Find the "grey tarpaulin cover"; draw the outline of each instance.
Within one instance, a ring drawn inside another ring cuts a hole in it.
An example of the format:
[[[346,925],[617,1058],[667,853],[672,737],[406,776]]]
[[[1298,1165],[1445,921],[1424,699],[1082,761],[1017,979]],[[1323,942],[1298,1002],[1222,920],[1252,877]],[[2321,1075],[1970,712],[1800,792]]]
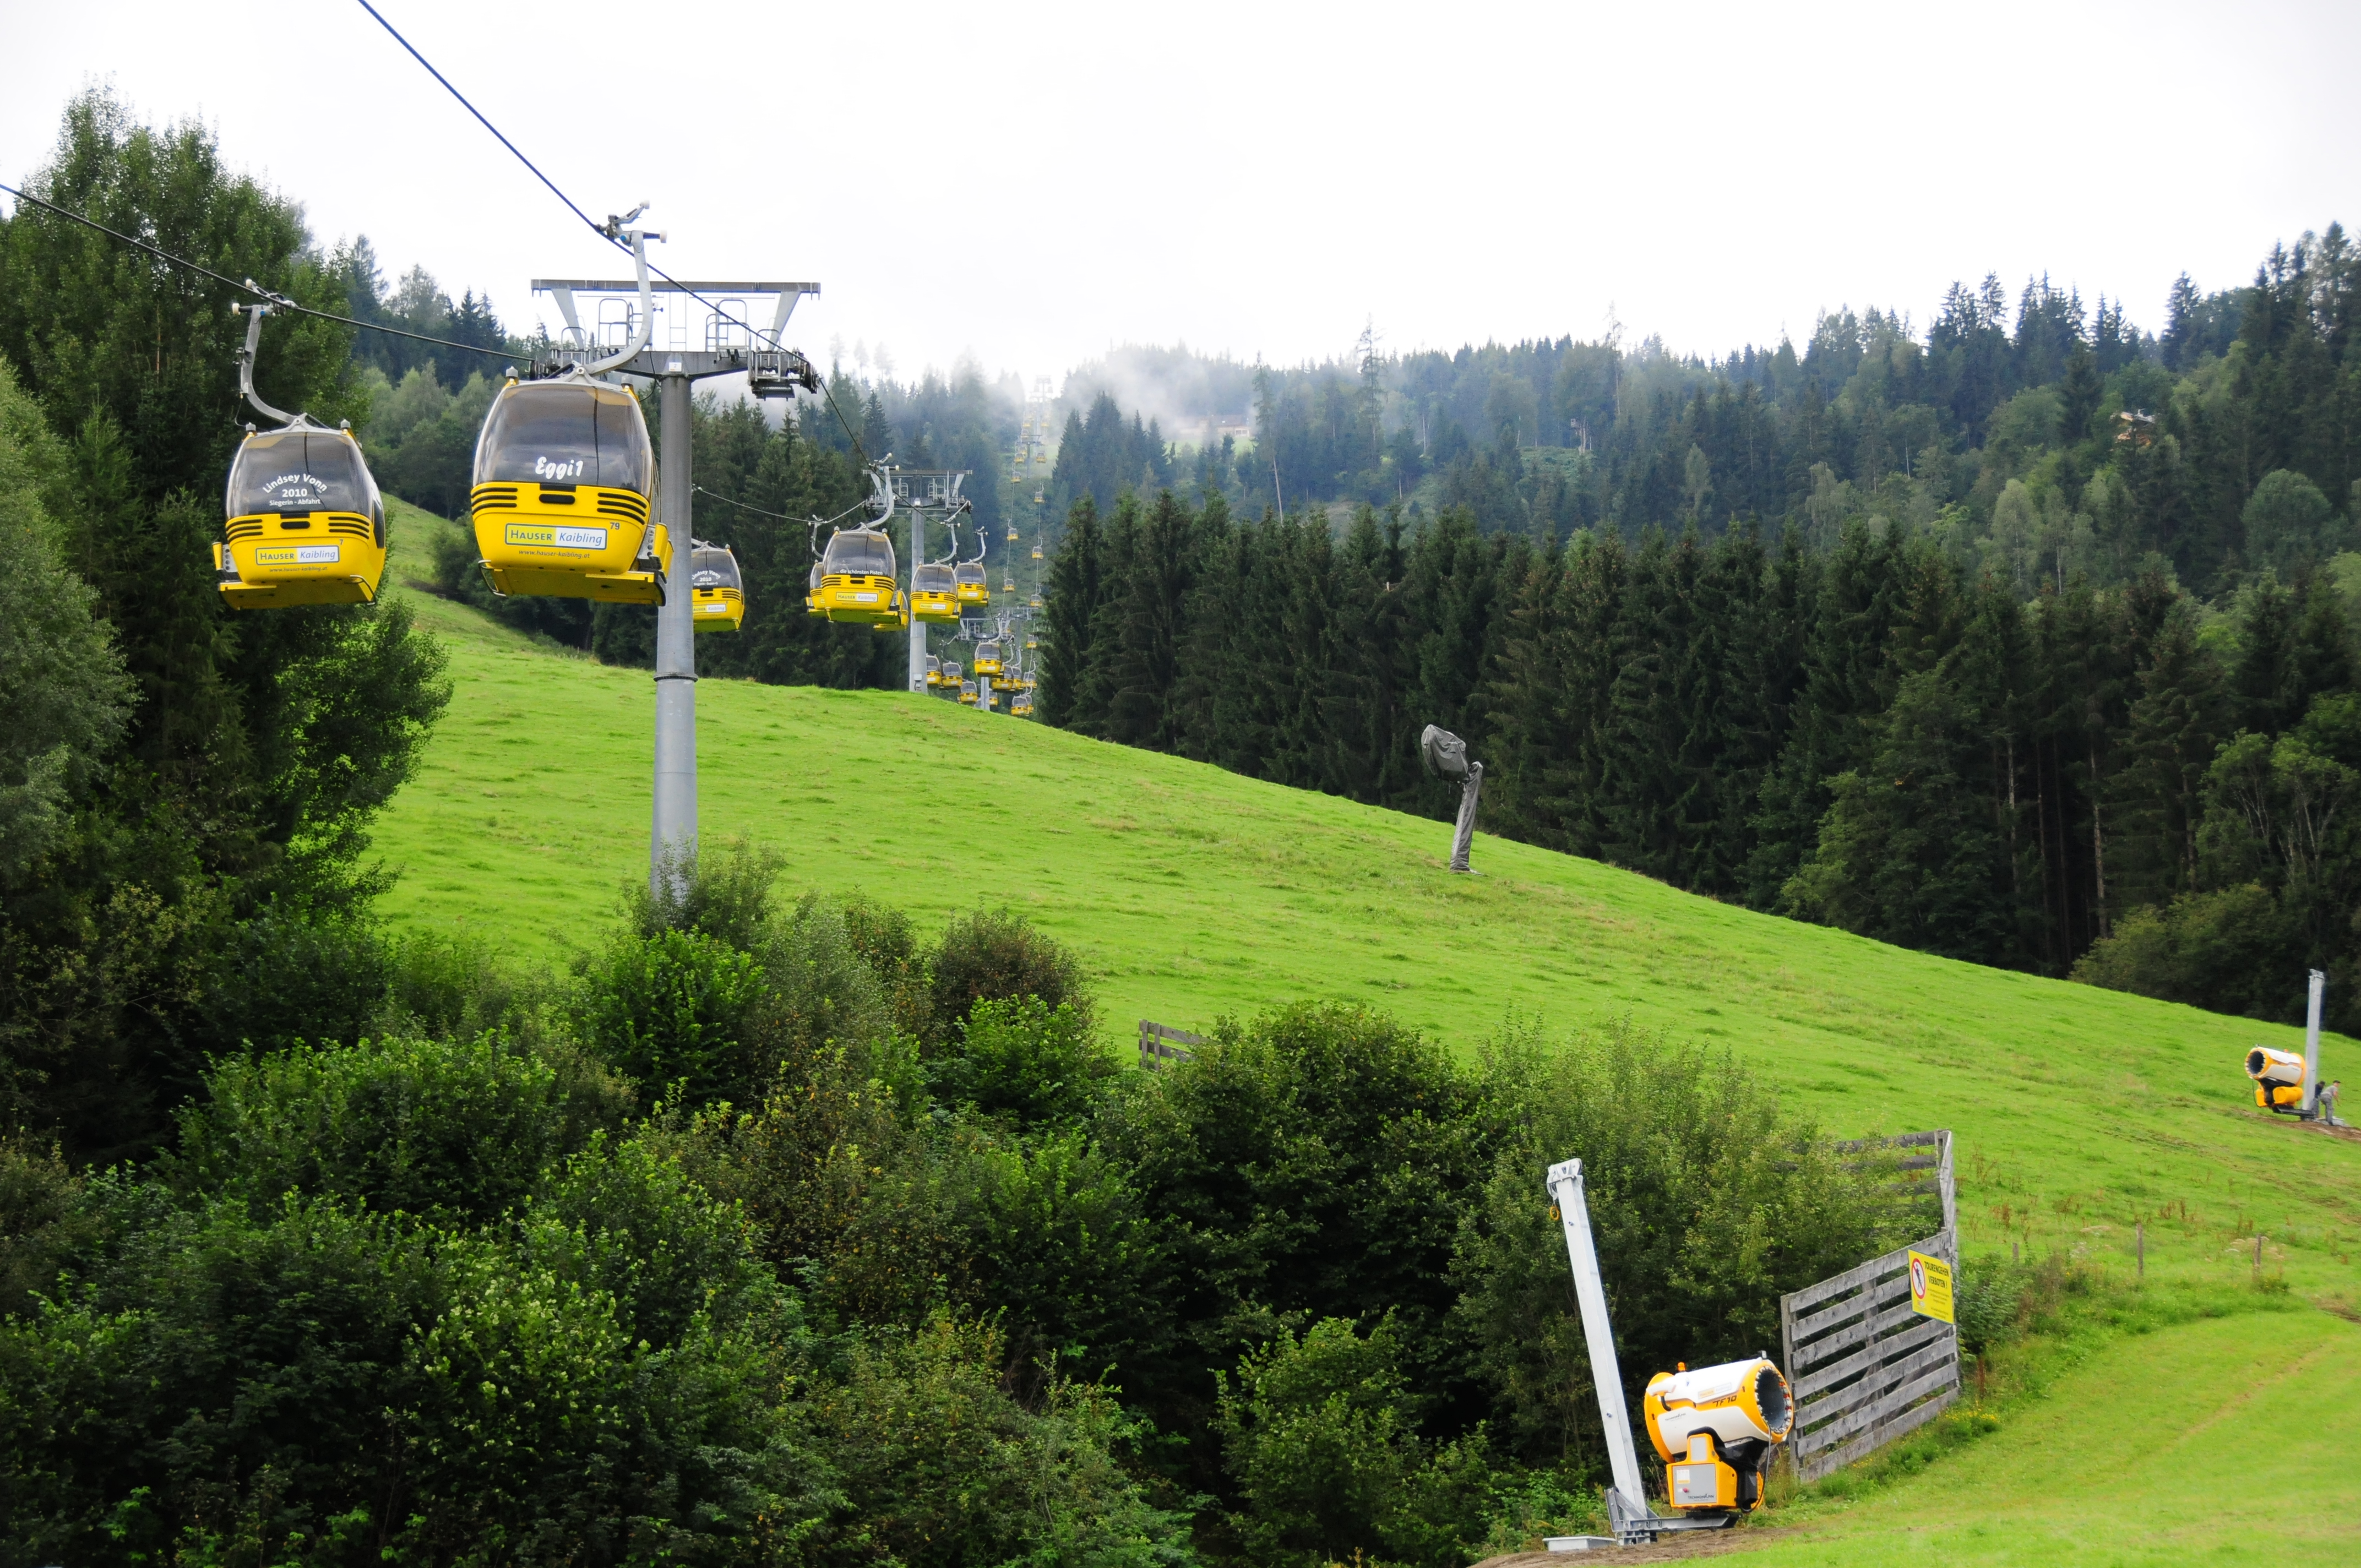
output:
[[[1482,764],[1467,759],[1465,742],[1456,736],[1433,725],[1425,726],[1420,742],[1422,758],[1429,771],[1442,778],[1464,780],[1462,799],[1455,828],[1450,869],[1460,873],[1470,872],[1469,858],[1482,775]]]

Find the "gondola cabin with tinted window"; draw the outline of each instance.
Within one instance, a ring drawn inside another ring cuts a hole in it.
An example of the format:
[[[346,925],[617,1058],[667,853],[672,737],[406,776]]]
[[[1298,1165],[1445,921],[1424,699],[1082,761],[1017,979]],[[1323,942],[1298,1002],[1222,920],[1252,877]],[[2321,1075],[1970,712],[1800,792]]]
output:
[[[984,569],[979,562],[968,562],[958,565],[955,575],[957,602],[963,606],[989,606],[990,593]]]
[[[830,536],[819,565],[820,579],[817,593],[820,612],[831,620],[884,628],[905,624],[903,597],[897,583],[897,565],[892,543],[882,531],[868,529],[840,529]]]
[[[217,587],[226,605],[238,609],[313,604],[374,602],[388,555],[382,499],[355,439],[344,429],[327,429],[298,415],[286,428],[247,434],[234,459],[226,486],[225,541],[213,546]]]
[[[627,389],[577,373],[548,381],[509,382],[495,399],[478,439],[471,494],[472,521],[484,572],[495,594],[579,598],[615,603],[662,604],[673,554],[665,523],[651,514],[656,484],[655,458],[638,400]]]
[[[932,623],[954,623],[961,618],[953,567],[949,564],[927,563],[914,566],[910,599],[912,615],[918,620]]]
[[[727,548],[693,541],[690,554],[693,627],[697,633],[741,630],[745,610],[742,579],[733,554]]]
[[[999,641],[987,640],[978,643],[972,664],[972,671],[978,677],[1000,675],[1002,670],[1002,650]]]

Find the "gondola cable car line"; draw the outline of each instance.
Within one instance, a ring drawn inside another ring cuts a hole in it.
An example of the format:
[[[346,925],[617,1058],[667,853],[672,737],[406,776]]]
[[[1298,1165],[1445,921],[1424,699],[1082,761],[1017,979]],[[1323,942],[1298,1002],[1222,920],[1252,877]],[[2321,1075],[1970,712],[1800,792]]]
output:
[[[616,247],[630,252],[620,229],[626,220],[612,216],[603,225],[593,219],[525,155],[368,0],[356,0],[370,16],[477,120],[580,221]],[[704,305],[724,322],[746,331],[752,338],[765,339],[773,351],[784,351],[780,332],[758,329],[650,262],[646,269],[680,292]],[[816,385],[851,444],[857,459],[864,467],[870,464],[857,433],[842,413],[825,380]]]
[[[250,278],[240,281],[132,236],[126,235],[61,205],[0,182],[0,192],[71,220],[177,267],[251,294],[275,311],[296,313],[439,346],[510,361],[517,357],[511,348],[488,348],[368,322],[308,306],[265,288]]]
[[[694,619],[687,595],[677,595],[659,608],[655,658],[656,706],[651,887],[660,896],[683,897],[697,846]],[[743,347],[713,341],[705,353],[669,350],[623,373],[654,378],[664,418],[664,512],[676,514],[686,538],[690,510],[690,387],[697,377],[756,368]],[[783,296],[772,328],[761,331],[702,292],[700,288],[735,293],[741,285],[690,285],[647,263],[642,236],[632,236],[642,306],[631,359],[643,347],[651,316],[649,271],[710,311],[714,319],[745,333],[745,345],[767,341],[776,390],[790,397],[796,387],[821,393],[859,459],[867,462],[860,439],[809,361],[779,342],[795,295],[817,291],[817,285],[771,284],[748,289]],[[620,249],[626,218],[597,223],[511,141],[368,0],[359,3],[388,33],[587,226]],[[578,286],[595,293],[600,285],[549,284],[576,341],[566,345],[577,366],[591,346],[571,317],[571,291]],[[807,607],[817,610],[822,575],[817,571]]]

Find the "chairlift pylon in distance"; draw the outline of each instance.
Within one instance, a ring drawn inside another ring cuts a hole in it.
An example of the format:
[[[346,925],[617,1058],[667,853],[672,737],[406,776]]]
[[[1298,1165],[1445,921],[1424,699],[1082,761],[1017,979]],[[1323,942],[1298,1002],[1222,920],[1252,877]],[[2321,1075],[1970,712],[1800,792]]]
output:
[[[250,425],[233,459],[225,487],[224,540],[212,546],[217,589],[227,606],[236,610],[309,604],[373,602],[386,565],[387,539],[383,500],[358,444],[346,427],[327,428],[301,413],[286,414],[262,402],[253,390],[252,374],[266,303],[238,308],[250,312],[245,347],[239,357],[242,396],[260,412],[281,422],[276,430],[258,432]]]

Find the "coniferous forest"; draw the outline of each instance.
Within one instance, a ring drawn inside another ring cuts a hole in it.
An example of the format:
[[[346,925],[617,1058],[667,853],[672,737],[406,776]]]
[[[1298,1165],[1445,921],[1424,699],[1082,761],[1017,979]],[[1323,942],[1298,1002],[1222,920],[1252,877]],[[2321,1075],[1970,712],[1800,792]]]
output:
[[[1460,732],[1487,768],[1482,829],[1617,863],[1693,891],[1929,951],[2281,1019],[2300,1015],[2309,967],[2352,978],[2361,906],[2361,696],[2355,694],[2355,612],[2361,608],[2361,359],[2349,350],[2360,264],[2334,225],[2269,251],[2249,287],[2202,296],[2182,278],[2157,335],[2048,281],[1954,287],[1923,335],[1882,312],[1825,317],[1809,341],[1707,362],[1566,339],[1257,378],[1255,446],[1205,452],[1167,488],[1090,481],[1130,429],[1071,422],[1059,466],[1075,495],[1051,578],[1040,717],[1050,723],[1353,798],[1447,817],[1456,794],[1417,775],[1413,740],[1429,721]]]

